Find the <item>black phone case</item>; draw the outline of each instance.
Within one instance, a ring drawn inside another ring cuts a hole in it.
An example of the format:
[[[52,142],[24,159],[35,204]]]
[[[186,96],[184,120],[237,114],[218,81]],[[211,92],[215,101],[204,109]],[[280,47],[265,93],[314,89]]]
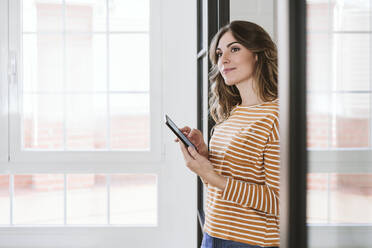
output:
[[[165,123],[178,138],[183,142],[186,147],[191,146],[196,150],[198,150],[197,149],[193,143],[183,134],[172,120],[166,114],[166,121]],[[177,131],[176,129],[175,131],[173,127],[168,121],[168,120],[171,121],[178,130],[182,135],[180,135]]]

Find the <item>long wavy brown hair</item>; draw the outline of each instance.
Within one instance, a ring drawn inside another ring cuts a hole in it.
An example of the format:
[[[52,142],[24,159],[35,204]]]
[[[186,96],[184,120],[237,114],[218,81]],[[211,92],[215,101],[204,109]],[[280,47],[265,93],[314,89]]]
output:
[[[255,69],[253,75],[255,84],[254,88],[258,90],[258,94],[262,101],[274,101],[278,96],[278,90],[277,47],[267,32],[261,27],[254,23],[246,21],[233,21],[219,30],[212,39],[209,50],[209,57],[212,67],[209,73],[209,79],[211,84],[210,89],[209,111],[211,116],[217,125],[221,123],[229,117],[234,106],[243,103],[236,85],[230,86],[226,84],[218,69],[218,59],[216,51],[220,38],[227,32],[231,32],[234,38],[241,44],[258,57],[257,61],[255,65]]]

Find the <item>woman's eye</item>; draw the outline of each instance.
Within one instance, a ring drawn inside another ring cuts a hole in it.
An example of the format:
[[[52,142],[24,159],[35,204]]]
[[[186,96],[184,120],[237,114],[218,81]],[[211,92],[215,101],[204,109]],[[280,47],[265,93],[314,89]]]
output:
[[[216,55],[218,58],[221,57],[222,53],[216,53]]]
[[[231,49],[232,52],[236,52],[240,50],[240,48],[234,47]]]

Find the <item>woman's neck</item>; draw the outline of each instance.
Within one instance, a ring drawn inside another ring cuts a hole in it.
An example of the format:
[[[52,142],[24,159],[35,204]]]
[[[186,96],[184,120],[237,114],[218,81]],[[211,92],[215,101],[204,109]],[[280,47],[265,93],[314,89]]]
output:
[[[258,90],[255,89],[255,83],[253,79],[252,78],[247,81],[243,82],[242,82],[236,85],[237,89],[238,88],[242,101],[241,106],[250,106],[259,104],[263,102],[258,94]]]

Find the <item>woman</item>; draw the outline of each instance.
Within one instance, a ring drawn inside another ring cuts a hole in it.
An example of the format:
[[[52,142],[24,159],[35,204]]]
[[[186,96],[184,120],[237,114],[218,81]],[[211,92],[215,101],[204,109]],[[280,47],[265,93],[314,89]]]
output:
[[[208,190],[205,212],[206,216],[202,248],[213,247],[279,247],[279,126],[277,78],[277,48],[265,30],[254,23],[242,21],[233,21],[218,32],[213,39],[210,46],[209,54],[212,67],[209,77],[211,84],[210,113],[216,123],[213,129],[213,135],[210,142],[209,151],[199,130],[186,127],[181,129],[198,149],[187,148],[179,141],[187,167],[201,177]]]

